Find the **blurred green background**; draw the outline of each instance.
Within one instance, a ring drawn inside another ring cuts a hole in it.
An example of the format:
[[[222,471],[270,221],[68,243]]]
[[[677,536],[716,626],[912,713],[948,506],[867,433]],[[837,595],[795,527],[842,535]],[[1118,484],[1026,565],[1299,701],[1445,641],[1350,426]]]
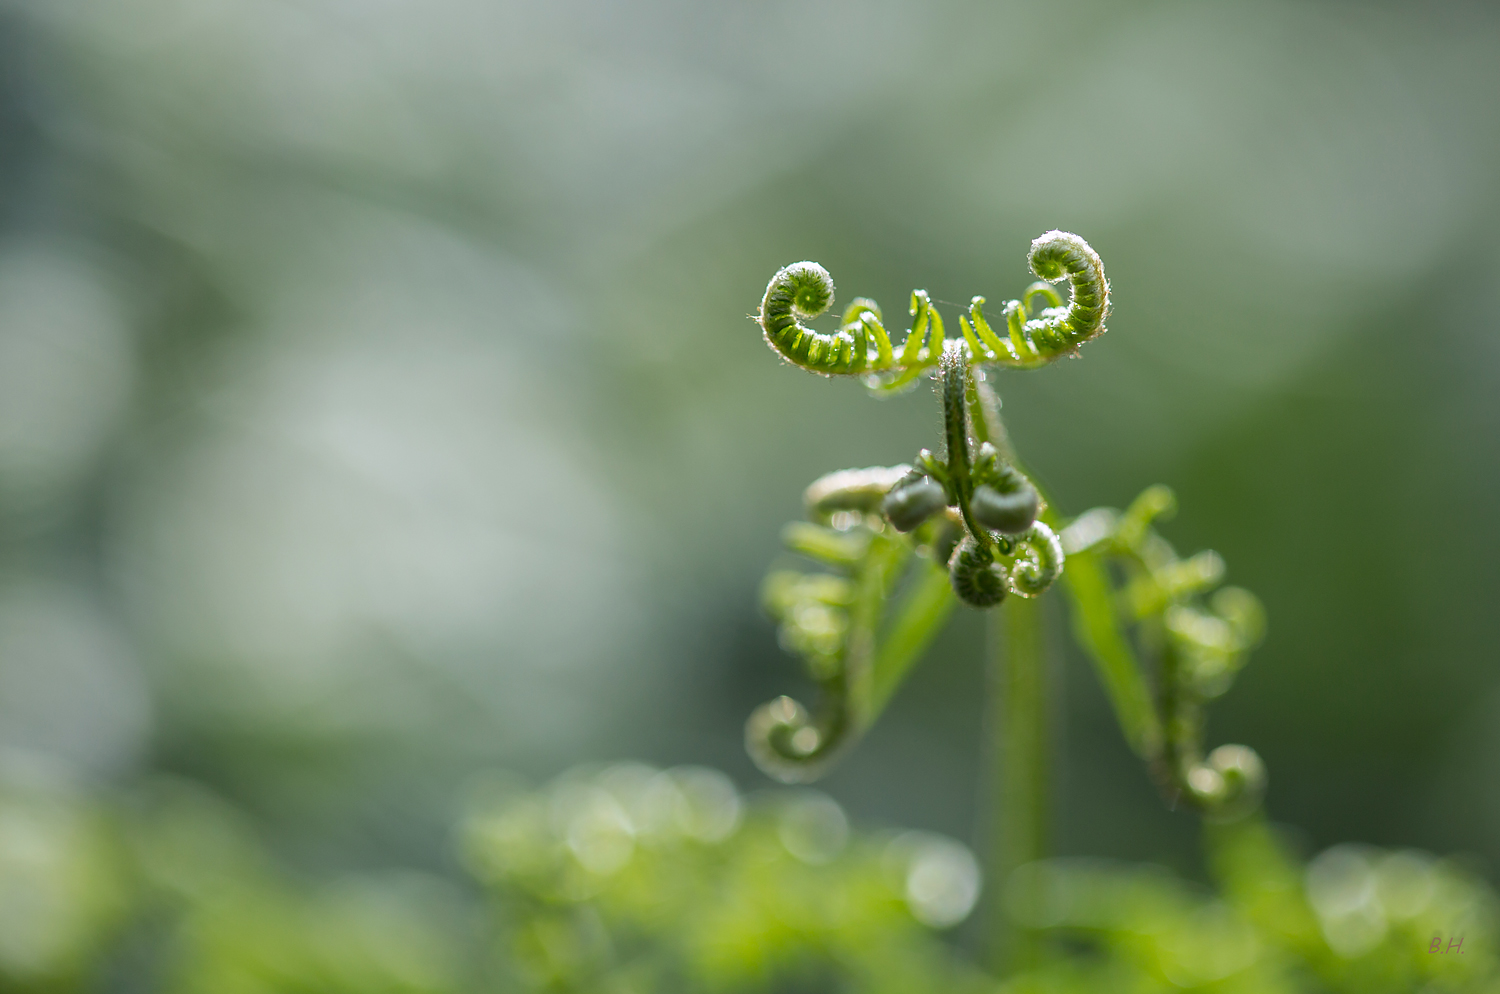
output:
[[[1309,853],[1343,839],[1475,855],[1492,876],[1500,858],[1500,515],[1500,308],[1500,15],[1490,6],[1338,3],[698,4],[125,0],[6,0],[0,27],[0,746],[56,759],[104,789],[163,772],[194,778],[241,808],[289,864],[307,873],[398,865],[454,873],[451,832],[467,783],[496,766],[540,779],[589,757],[711,765],[749,789],[764,783],[741,752],[742,720],[763,699],[806,688],[757,607],[756,588],[807,481],[835,467],[898,463],[937,439],[937,406],[925,388],[887,402],[782,365],[747,318],[777,266],[810,257],[831,269],[843,301],[868,294],[897,314],[914,286],[947,303],[1020,292],[1029,240],[1050,227],[1081,232],[1102,255],[1116,291],[1111,331],[1077,361],[998,380],[1017,444],[1067,511],[1126,502],[1149,482],[1173,484],[1183,509],[1165,531],[1184,550],[1214,547],[1269,609],[1270,636],[1212,718],[1209,740],[1251,743],[1270,766],[1269,814],[1300,829]],[[881,724],[824,786],[857,820],[976,837],[981,625],[966,613],[915,674]],[[1060,718],[1059,850],[1197,866],[1195,820],[1164,811],[1085,664],[1068,656]]]

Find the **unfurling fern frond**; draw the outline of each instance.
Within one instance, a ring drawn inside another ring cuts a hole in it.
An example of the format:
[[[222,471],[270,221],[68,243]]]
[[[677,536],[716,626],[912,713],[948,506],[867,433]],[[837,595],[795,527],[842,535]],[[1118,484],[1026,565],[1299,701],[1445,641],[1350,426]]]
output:
[[[945,351],[944,321],[924,289],[913,291],[910,308],[913,323],[899,350],[893,346],[877,304],[859,297],[845,311],[837,331],[821,333],[806,324],[830,309],[835,298],[833,278],[820,264],[804,261],[784,267],[771,278],[757,318],[768,343],[789,361],[810,371],[826,375],[865,375],[871,388],[884,393],[909,387],[921,373],[939,364]],[[1102,333],[1109,306],[1109,288],[1099,256],[1080,236],[1065,232],[1051,230],[1033,241],[1028,259],[1033,272],[1047,282],[1034,284],[1018,299],[1005,304],[1006,335],[997,335],[983,316],[984,297],[974,297],[968,317],[959,316],[969,362],[1031,368],[1077,352],[1078,347]],[[1067,278],[1072,296],[1066,308],[1049,283]],[[1050,304],[1033,318],[1030,307],[1039,296]]]
[[[959,319],[961,337],[945,338],[943,320],[925,290],[912,292],[910,329],[899,347],[892,345],[877,304],[861,297],[848,307],[836,332],[818,332],[807,324],[834,304],[833,278],[817,263],[800,262],[775,273],[762,301],[758,320],[770,345],[791,362],[816,373],[858,375],[877,393],[897,391],[934,370],[943,420],[943,452],[922,449],[910,465],[831,473],[808,488],[809,521],[788,526],[787,545],[833,571],[814,575],[775,573],[767,580],[766,605],[780,623],[782,644],[802,656],[822,695],[815,711],[783,696],[756,710],[746,730],[751,752],[763,769],[785,780],[808,780],[824,770],[832,756],[863,732],[954,602],[990,609],[1010,597],[1035,598],[1065,575],[1080,641],[1094,659],[1131,745],[1147,759],[1170,801],[1188,803],[1215,817],[1234,817],[1255,806],[1265,785],[1265,767],[1247,746],[1223,746],[1203,755],[1203,704],[1225,691],[1263,627],[1258,601],[1233,587],[1205,597],[1223,579],[1223,561],[1212,551],[1181,559],[1151,525],[1175,506],[1170,490],[1150,487],[1125,511],[1096,510],[1076,518],[1059,537],[1056,516],[1011,453],[983,365],[1030,369],[1070,355],[1105,331],[1110,286],[1098,255],[1079,235],[1051,230],[1033,241],[1027,261],[1039,281],[1002,306],[999,330],[989,325],[980,296]],[[900,618],[887,626],[882,614],[910,560],[923,564]],[[1133,642],[1156,656],[1154,694]],[[1052,284],[1066,279],[1071,290],[1066,306]],[[1117,590],[1111,569],[1125,578]]]

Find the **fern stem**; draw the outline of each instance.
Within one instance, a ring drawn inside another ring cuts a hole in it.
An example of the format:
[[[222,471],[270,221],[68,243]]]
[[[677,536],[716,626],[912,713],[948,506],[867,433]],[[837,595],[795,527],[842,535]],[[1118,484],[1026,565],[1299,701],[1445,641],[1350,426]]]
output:
[[[1047,651],[1041,600],[1011,597],[989,615],[989,674],[990,719],[988,725],[993,774],[990,795],[992,832],[989,893],[990,959],[998,973],[1007,974],[1034,966],[1038,960],[1037,937],[1017,921],[1016,910],[1024,911],[1030,895],[1016,891],[1015,870],[1046,855],[1049,818],[1050,786]]]

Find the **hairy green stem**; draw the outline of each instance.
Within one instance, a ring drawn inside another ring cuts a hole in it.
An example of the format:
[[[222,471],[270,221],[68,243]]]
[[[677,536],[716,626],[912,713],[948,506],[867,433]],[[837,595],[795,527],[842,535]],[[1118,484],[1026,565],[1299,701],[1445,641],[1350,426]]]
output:
[[[943,409],[949,473],[952,479],[958,506],[970,534],[981,549],[991,552],[993,544],[988,531],[975,522],[970,504],[973,488],[971,473],[971,456],[968,439],[971,426],[971,416],[967,401],[973,385],[973,378],[969,369],[967,352],[960,342],[953,348],[945,350],[942,360],[941,396]],[[983,429],[980,433],[987,437],[989,432]],[[974,412],[973,419],[977,419],[979,412]]]
[[[1050,783],[1047,654],[1043,610],[1040,600],[1010,597],[989,617],[990,667],[988,678],[991,716],[988,723],[994,774],[990,792],[992,839],[990,865],[990,960],[1001,974],[1029,969],[1038,962],[1037,936],[1016,924],[1014,910],[1030,903],[1034,896],[1016,891],[1015,870],[1046,855],[1049,818]]]
[[[1027,969],[1038,961],[1037,936],[1017,926],[1011,907],[1031,900],[1030,895],[1011,892],[1016,868],[1046,855],[1050,791],[1050,774],[1046,635],[1041,599],[1010,596],[988,615],[987,716],[986,731],[990,770],[982,809],[987,811],[991,834],[988,864],[988,957],[994,970],[1001,975]],[[1015,458],[1000,412],[1000,399],[981,377],[971,378],[969,414],[976,436],[1001,443],[1008,458]]]

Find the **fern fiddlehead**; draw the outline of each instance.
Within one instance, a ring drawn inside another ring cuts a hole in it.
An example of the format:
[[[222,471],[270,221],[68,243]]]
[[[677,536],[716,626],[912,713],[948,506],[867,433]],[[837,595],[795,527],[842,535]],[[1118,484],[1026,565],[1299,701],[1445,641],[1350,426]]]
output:
[[[872,722],[897,681],[932,636],[955,601],[989,609],[1010,596],[1035,597],[1066,575],[1079,638],[1098,666],[1129,741],[1148,761],[1170,802],[1184,802],[1214,817],[1230,817],[1254,806],[1265,786],[1265,767],[1247,746],[1223,746],[1203,755],[1203,707],[1226,689],[1261,631],[1261,611],[1253,596],[1234,587],[1216,591],[1224,565],[1214,552],[1181,559],[1151,525],[1174,506],[1170,490],[1151,487],[1124,512],[1099,509],[1076,518],[1060,536],[1042,493],[1014,462],[982,367],[1034,368],[1071,354],[1105,331],[1110,287],[1098,254],[1078,235],[1052,230],[1033,240],[1027,262],[1040,280],[1000,308],[999,332],[985,317],[983,297],[975,297],[959,322],[961,337],[947,339],[942,318],[925,291],[912,292],[910,328],[900,346],[893,345],[877,303],[859,297],[845,310],[837,330],[825,334],[807,325],[835,302],[832,277],[817,263],[799,262],[774,274],[757,316],[767,342],[788,361],[819,374],[860,376],[876,394],[902,390],[934,371],[944,423],[942,456],[923,448],[910,465],[833,473],[816,482],[806,493],[810,522],[793,525],[786,534],[789,546],[837,571],[834,575],[773,574],[766,586],[766,605],[782,625],[782,643],[802,656],[822,695],[816,712],[783,697],[762,706],[747,725],[747,741],[760,766],[781,779],[810,779]],[[920,588],[908,596],[900,620],[882,629],[882,609],[910,562],[922,563]],[[1128,628],[1157,661],[1154,694],[1135,655]],[[883,642],[901,646],[898,661],[882,668]],[[1115,590],[1104,563],[1113,563],[1127,579]],[[1066,306],[1051,284],[1066,279],[1071,291]]]
[[[764,771],[789,782],[813,779],[873,721],[898,676],[881,678],[876,671],[900,674],[925,645],[957,599],[976,607],[991,607],[1010,595],[1036,597],[1053,583],[1063,568],[1063,549],[1050,527],[1036,518],[1044,506],[1032,481],[998,455],[982,415],[970,409],[978,395],[974,366],[986,362],[1031,366],[1063,353],[1064,338],[1040,334],[1043,320],[1089,329],[1079,342],[1101,331],[1107,290],[1101,266],[1058,268],[1053,259],[1097,258],[1078,237],[1052,231],[1032,244],[1033,269],[1041,276],[1072,279],[1074,302],[1065,310],[1048,284],[1037,284],[1007,310],[1020,323],[1013,336],[1021,352],[987,349],[968,330],[964,340],[947,340],[941,316],[924,290],[912,292],[912,326],[899,350],[892,346],[878,304],[859,297],[845,311],[838,331],[826,335],[806,325],[834,304],[833,280],[822,266],[808,261],[783,268],[771,279],[758,316],[767,342],[790,362],[822,374],[866,374],[873,390],[899,390],[936,365],[944,421],[944,455],[922,450],[912,465],[840,471],[816,480],[804,494],[809,520],[789,526],[783,537],[791,549],[835,572],[812,575],[780,570],[767,578],[762,600],[780,627],[782,645],[802,656],[821,698],[813,710],[786,696],[757,708],[746,726],[747,748]],[[881,633],[884,606],[914,551],[930,562],[888,633]],[[1026,327],[1029,303],[1040,295],[1055,305]],[[941,574],[950,593],[938,596],[933,585]],[[900,644],[900,651],[882,654],[883,645]]]
[[[1066,309],[1055,307],[1044,310],[1038,318],[1023,324],[1023,336],[1030,344],[1031,351],[1041,355],[1054,355],[1072,351],[1103,332],[1109,307],[1108,284],[1099,255],[1082,239],[1067,233],[1054,231],[1040,237],[1032,243],[1029,259],[1033,272],[1050,283],[1066,278],[1070,281],[1072,297]]]
[[[826,312],[835,301],[834,283],[826,268],[806,260],[780,269],[769,282],[757,318],[767,343],[790,362],[810,371],[826,375],[866,375],[870,388],[886,393],[913,385],[921,373],[941,363],[946,343],[943,320],[925,290],[913,291],[909,310],[914,321],[898,351],[883,324],[881,308],[868,298],[857,298],[845,311],[837,331],[820,333],[806,324]],[[1099,256],[1082,238],[1070,233],[1050,230],[1033,241],[1029,255],[1031,270],[1046,282],[1034,284],[1018,299],[1004,304],[1006,336],[997,335],[983,315],[984,297],[974,297],[968,317],[959,316],[969,364],[991,363],[1010,367],[1034,367],[1077,352],[1078,347],[1103,332],[1109,308],[1109,287]],[[1049,283],[1068,279],[1071,299],[1065,308]],[[1050,304],[1032,318],[1030,305],[1039,296]]]

